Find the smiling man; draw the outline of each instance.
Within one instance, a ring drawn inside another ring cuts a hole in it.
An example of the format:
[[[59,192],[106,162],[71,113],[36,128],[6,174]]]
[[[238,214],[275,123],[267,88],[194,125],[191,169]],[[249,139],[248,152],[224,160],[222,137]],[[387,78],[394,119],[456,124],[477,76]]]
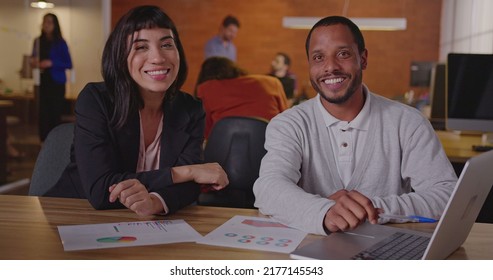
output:
[[[254,186],[256,205],[263,214],[269,215],[288,225],[311,233],[322,234],[353,229],[363,222],[384,223],[389,221],[378,217],[380,213],[403,215],[419,215],[437,218],[441,215],[457,180],[455,173],[429,121],[416,109],[390,100],[371,92],[363,83],[363,72],[368,66],[368,54],[361,31],[352,21],[344,17],[332,16],[319,20],[308,34],[306,46],[311,84],[318,93],[316,97],[280,114],[269,123],[266,133],[266,155],[262,161],[260,175]]]

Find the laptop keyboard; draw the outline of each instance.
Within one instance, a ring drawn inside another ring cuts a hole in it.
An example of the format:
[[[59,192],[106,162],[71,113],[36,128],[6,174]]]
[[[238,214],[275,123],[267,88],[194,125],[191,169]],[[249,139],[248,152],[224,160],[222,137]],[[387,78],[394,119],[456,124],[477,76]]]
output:
[[[408,260],[421,259],[431,238],[402,232],[396,232],[367,249],[364,250],[352,257],[352,259],[363,260],[397,260],[401,259]]]

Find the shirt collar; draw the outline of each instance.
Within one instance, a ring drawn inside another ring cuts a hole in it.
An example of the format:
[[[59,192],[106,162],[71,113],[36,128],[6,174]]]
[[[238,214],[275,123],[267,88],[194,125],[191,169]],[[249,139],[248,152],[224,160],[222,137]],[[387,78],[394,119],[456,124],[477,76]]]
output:
[[[342,126],[340,127],[345,129],[352,128],[362,130],[368,130],[369,125],[370,111],[370,98],[371,96],[366,86],[363,84],[363,93],[366,97],[365,102],[363,107],[356,117],[356,118],[349,122],[342,121],[336,118],[329,113],[323,106],[321,100],[320,94],[317,95],[318,102],[317,103],[320,111],[321,111],[326,127],[329,127],[335,125]]]

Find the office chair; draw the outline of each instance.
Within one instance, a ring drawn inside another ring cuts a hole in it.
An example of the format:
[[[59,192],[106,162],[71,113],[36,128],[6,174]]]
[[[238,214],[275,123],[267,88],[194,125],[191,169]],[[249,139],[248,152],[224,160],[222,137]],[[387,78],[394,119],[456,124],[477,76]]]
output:
[[[72,123],[63,123],[52,129],[45,140],[36,160],[31,180],[31,182],[28,194],[32,196],[43,196],[51,187],[55,185],[61,176],[64,170],[70,161],[70,150],[73,142],[74,124]]]
[[[255,208],[253,206],[255,199],[253,192],[253,185],[259,174],[261,160],[267,151],[264,149],[265,135],[265,131],[268,121],[263,119],[252,117],[227,117],[218,121],[211,130],[204,152],[204,162],[216,162],[220,164],[228,175],[229,185],[224,189],[219,191],[203,192],[199,195],[198,205],[243,208]]]

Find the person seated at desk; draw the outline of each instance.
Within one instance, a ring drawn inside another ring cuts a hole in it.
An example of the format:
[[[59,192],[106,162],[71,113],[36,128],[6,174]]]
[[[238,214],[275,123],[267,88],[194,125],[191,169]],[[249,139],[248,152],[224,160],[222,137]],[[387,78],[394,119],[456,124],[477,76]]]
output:
[[[103,52],[102,67],[104,82],[88,84],[79,95],[75,109],[76,119],[71,161],[56,185],[48,192],[47,196],[87,198],[95,209],[106,209],[127,207],[141,216],[172,213],[196,201],[200,192],[199,184],[208,184],[217,189],[223,189],[228,183],[227,175],[217,163],[201,164],[201,145],[203,141],[204,113],[201,102],[179,90],[186,78],[187,66],[182,45],[173,21],[156,6],[140,6],[131,10],[120,19],[107,41]]]
[[[311,84],[319,95],[280,114],[271,120],[267,127],[265,145],[267,152],[261,163],[260,174],[253,187],[256,200],[255,205],[263,214],[268,215],[289,226],[312,233],[324,235],[333,232],[353,229],[367,220],[373,223],[383,223],[388,221],[378,217],[381,212],[397,215],[420,215],[434,218],[441,215],[457,181],[457,177],[429,121],[416,109],[372,93],[362,82],[362,72],[367,66],[368,53],[360,30],[353,22],[344,17],[333,16],[322,19],[311,29],[306,40],[306,46]]]
[[[297,95],[297,79],[295,75],[290,71],[291,61],[290,57],[286,53],[278,52],[275,57],[271,63],[271,70],[268,75],[278,78],[281,82],[283,86],[287,99],[288,99],[289,107],[293,104],[294,100]]]
[[[268,120],[288,108],[287,101],[282,85],[278,79],[265,75],[249,75],[232,61],[224,57],[212,57],[205,60],[202,65],[197,84],[196,95],[202,100],[206,115],[205,139],[207,138],[214,124],[221,119],[228,116],[249,116],[262,118]]]

